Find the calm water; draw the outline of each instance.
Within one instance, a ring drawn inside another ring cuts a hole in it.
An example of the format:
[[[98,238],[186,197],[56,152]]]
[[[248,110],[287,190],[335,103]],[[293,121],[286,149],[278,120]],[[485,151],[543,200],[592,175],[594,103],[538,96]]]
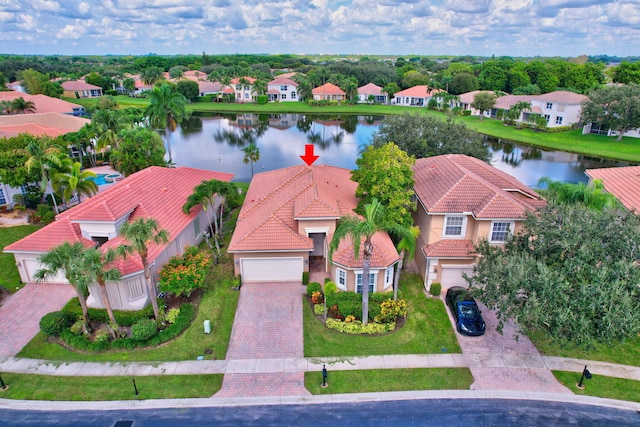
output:
[[[326,164],[353,169],[361,148],[369,143],[384,117],[344,116],[310,118],[308,115],[296,114],[264,115],[239,114],[222,117],[192,117],[171,135],[171,149],[172,161],[177,165],[233,173],[236,181],[245,182],[251,180],[251,165],[243,163],[244,153],[241,149],[253,141],[260,148],[260,159],[253,165],[256,173],[304,163],[299,156],[305,153],[305,144],[314,144],[316,154],[320,156],[315,164]],[[598,159],[560,151],[546,151],[487,138],[487,144],[491,147],[493,165],[532,187],[536,187],[539,179],[547,175],[555,180],[575,183],[588,181],[584,170],[590,168],[625,166],[630,163]]]

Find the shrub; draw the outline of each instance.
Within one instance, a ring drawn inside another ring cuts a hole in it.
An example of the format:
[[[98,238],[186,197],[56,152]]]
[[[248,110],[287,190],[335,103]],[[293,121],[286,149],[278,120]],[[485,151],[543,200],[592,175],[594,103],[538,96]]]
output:
[[[324,302],[324,297],[321,291],[316,291],[312,293],[311,300],[314,305],[321,304]]]
[[[312,296],[314,292],[319,292],[321,291],[321,287],[320,283],[316,282],[312,282],[307,285],[307,294],[310,298]]]
[[[344,317],[340,312],[337,305],[333,305],[328,308],[328,312],[327,314],[329,318],[336,319],[344,319]]]
[[[266,95],[258,95],[257,100],[257,104],[262,105],[267,104],[268,100],[268,96]]]
[[[154,336],[158,333],[157,325],[154,320],[150,319],[142,319],[134,324],[131,329],[131,338],[136,341],[145,341]]]
[[[70,332],[75,335],[79,335],[83,333],[84,327],[84,321],[81,319],[73,323],[70,328]]]
[[[186,248],[184,255],[172,257],[166,265],[161,269],[159,287],[162,292],[170,293],[175,295],[189,297],[193,291],[204,284],[205,277],[211,261],[210,257],[204,252],[195,247],[191,246]]]
[[[325,295],[328,295],[337,293],[338,291],[336,283],[332,281],[329,281],[325,283],[324,287],[324,291]]]
[[[346,317],[344,321],[347,323],[350,323],[356,321],[356,318],[354,316],[350,315]]]
[[[95,347],[99,349],[103,349],[107,347],[110,338],[110,334],[108,330],[104,329],[100,329],[102,330],[97,331],[94,337],[94,341]]]
[[[325,277],[324,282],[325,285],[332,280],[328,277]]]
[[[341,315],[340,318],[344,318],[351,315],[358,319],[361,319],[362,305],[362,296],[357,293],[348,291],[346,292],[339,292],[331,295],[327,295],[327,305],[337,305],[339,311]]]
[[[166,321],[170,324],[173,324],[176,320],[180,313],[180,308],[171,308],[167,313],[165,317]]]
[[[318,304],[314,305],[314,314],[317,315],[324,315],[325,313],[325,306],[322,304]]]
[[[360,321],[345,322],[333,319],[327,319],[326,326],[331,329],[344,333],[353,334],[380,334],[395,330],[395,323],[386,323],[382,324],[376,323],[368,323],[367,325],[363,325]]]
[[[384,323],[395,322],[398,317],[402,317],[406,316],[407,312],[407,306],[405,300],[397,300],[395,301],[390,299],[380,304],[380,314],[374,317],[374,321],[377,323]]]
[[[139,320],[152,317],[153,315],[153,307],[150,305],[139,311],[130,311],[114,310],[114,315],[118,324],[125,327],[131,326]],[[104,309],[89,308],[89,317],[94,321],[105,323],[109,322],[108,316],[106,310]],[[70,313],[76,318],[81,317],[81,309],[79,304],[77,298],[73,298],[63,309],[63,311]],[[158,305],[162,306],[162,302],[160,300]]]
[[[51,336],[59,336],[62,332],[64,330],[68,328],[76,321],[76,317],[69,313],[62,311],[48,313],[42,317],[39,324],[41,329],[46,335]]]
[[[439,283],[432,283],[430,286],[430,294],[434,296],[440,296],[441,292],[441,284]]]
[[[306,286],[309,284],[309,272],[303,272],[302,275],[302,283],[305,287]]]

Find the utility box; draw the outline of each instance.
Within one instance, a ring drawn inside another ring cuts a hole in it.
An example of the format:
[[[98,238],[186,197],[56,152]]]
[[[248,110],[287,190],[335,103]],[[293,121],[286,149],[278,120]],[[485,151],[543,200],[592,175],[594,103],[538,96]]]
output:
[[[210,334],[211,332],[211,325],[210,320],[204,320],[204,333],[206,334]]]

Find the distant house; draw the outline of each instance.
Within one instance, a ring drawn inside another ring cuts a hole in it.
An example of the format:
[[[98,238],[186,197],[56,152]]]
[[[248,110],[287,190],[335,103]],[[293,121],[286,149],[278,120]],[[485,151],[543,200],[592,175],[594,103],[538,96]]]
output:
[[[56,98],[41,94],[35,95],[14,91],[6,91],[4,92],[0,92],[0,101],[12,101],[20,97],[27,101],[33,102],[35,109],[35,113],[48,113],[52,112],[77,116],[83,116],[86,112],[83,106]]]
[[[212,82],[204,80],[198,80],[197,82],[199,90],[199,96],[214,95],[218,96],[222,94],[223,87],[220,82]]]
[[[314,100],[319,101],[319,100],[336,101],[340,102],[346,100],[346,92],[345,92],[337,86],[331,83],[327,83],[312,90],[312,95]]]
[[[298,83],[288,78],[279,76],[267,83],[267,93],[269,102],[295,102],[299,101],[298,90],[297,92]]]
[[[23,133],[27,133],[36,136],[48,136],[52,138],[72,132],[77,132],[85,125],[92,122],[88,119],[56,112],[49,112],[47,113],[17,114],[15,115],[0,115],[0,138],[9,138]]]
[[[231,80],[231,86],[235,92],[235,101],[240,103],[247,102],[252,102],[256,101],[257,97],[257,93],[254,86],[256,79],[251,77],[246,76],[242,78],[235,78]],[[244,79],[247,83],[240,83]]]
[[[625,167],[620,167],[589,169],[585,170],[586,175],[592,180],[601,180],[606,191],[616,197],[629,211],[633,212],[637,215],[640,215],[640,166],[629,166]]]
[[[476,257],[473,246],[483,239],[487,240],[493,245],[503,245],[510,235],[519,231],[528,211],[543,207],[546,203],[539,194],[509,175],[480,160],[462,154],[451,154],[418,159],[414,166],[414,189],[417,199],[417,209],[414,215],[414,224],[420,228],[415,254],[415,260],[427,290],[432,283],[441,283],[444,288],[455,286],[468,286],[462,274],[472,275]]]
[[[580,122],[580,116],[583,102],[589,99],[587,96],[567,91],[556,91],[540,95],[535,95],[531,97],[531,101],[532,107],[540,109],[542,115],[547,121],[547,126],[551,128],[562,126],[570,126]]]
[[[103,92],[101,87],[90,84],[80,80],[74,81],[66,81],[62,83],[63,93],[63,97],[76,98],[91,98],[103,96]]]
[[[13,254],[22,282],[35,283],[34,275],[42,266],[37,258],[64,242],[79,242],[86,247],[98,247],[102,250],[112,249],[127,241],[118,233],[123,222],[131,222],[141,218],[154,218],[161,228],[169,232],[169,244],[150,244],[148,257],[153,278],[157,278],[162,267],[172,256],[183,254],[186,246],[200,244],[207,227],[208,216],[199,205],[188,214],[183,213],[182,207],[195,186],[205,180],[230,181],[234,175],[185,167],[175,168],[151,167],[131,175],[73,208],[58,215],[55,221],[24,238],[4,248],[4,252]],[[138,256],[132,255],[111,264],[121,272],[123,278],[118,282],[107,282],[107,294],[112,307],[119,310],[138,310],[146,306],[155,295],[149,295],[144,284],[142,264]],[[104,308],[104,303],[95,282],[90,288],[88,303],[91,307]],[[50,283],[68,283],[62,275],[45,280]]]
[[[358,95],[358,103],[367,103],[371,102],[370,99],[375,103],[384,104],[388,104],[388,95],[382,91],[382,87],[376,85],[370,82],[369,84],[362,86],[357,89]]]
[[[404,106],[427,107],[429,100],[437,93],[443,90],[431,88],[425,85],[418,85],[396,93],[392,100],[392,104]]]

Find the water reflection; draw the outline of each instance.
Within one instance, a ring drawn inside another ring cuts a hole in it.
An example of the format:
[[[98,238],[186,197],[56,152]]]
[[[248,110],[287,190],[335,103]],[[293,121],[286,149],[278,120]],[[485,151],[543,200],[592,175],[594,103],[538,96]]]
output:
[[[299,156],[303,154],[305,144],[313,144],[320,157],[315,164],[326,164],[353,169],[361,148],[368,145],[384,118],[380,116],[285,114],[199,114],[193,116],[172,134],[171,155],[176,165],[234,173],[236,181],[248,181],[252,178],[250,165],[243,163],[244,154],[242,149],[253,142],[260,150],[260,160],[254,164],[255,173],[304,163]],[[587,182],[584,168],[593,168],[630,165],[629,163],[598,159],[560,151],[547,151],[493,138],[485,138],[492,152],[492,164],[501,170],[515,177],[529,186],[536,187],[540,178],[548,176],[555,180],[570,182]]]

